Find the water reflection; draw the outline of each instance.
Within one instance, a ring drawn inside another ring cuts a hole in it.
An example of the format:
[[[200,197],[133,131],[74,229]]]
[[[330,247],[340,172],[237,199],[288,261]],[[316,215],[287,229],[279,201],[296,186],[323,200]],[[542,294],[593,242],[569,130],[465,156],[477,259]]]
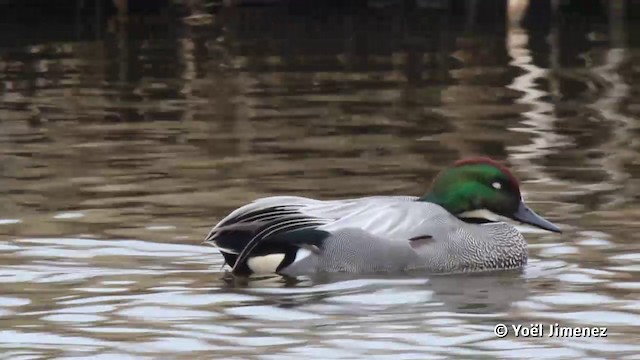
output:
[[[211,16],[181,17],[169,10],[155,15],[87,18],[84,30],[62,38],[54,33],[15,37],[0,50],[0,195],[0,286],[1,347],[8,356],[185,357],[218,355],[261,358],[416,357],[460,356],[561,357],[593,356],[631,358],[638,353],[637,336],[640,256],[637,245],[639,174],[637,160],[638,70],[634,63],[638,53],[637,25],[615,4],[606,13],[616,21],[567,13],[557,2],[497,1],[491,7],[470,1],[459,14],[459,2],[417,2],[414,7],[379,1],[367,8],[236,7],[224,7]],[[539,211],[569,230],[561,236],[523,229],[530,243],[531,263],[524,271],[438,277],[409,274],[403,276],[233,279],[221,271],[222,259],[214,249],[199,245],[210,226],[230,209],[257,197],[286,192],[323,198],[384,194],[422,194],[437,171],[459,157],[479,152],[508,161],[523,179],[525,195]],[[609,326],[607,339],[495,339],[491,328],[497,323],[561,322],[565,326]],[[535,21],[544,12],[555,11],[554,21]],[[24,25],[15,24],[6,34],[25,32]],[[47,25],[64,33],[62,24]]]

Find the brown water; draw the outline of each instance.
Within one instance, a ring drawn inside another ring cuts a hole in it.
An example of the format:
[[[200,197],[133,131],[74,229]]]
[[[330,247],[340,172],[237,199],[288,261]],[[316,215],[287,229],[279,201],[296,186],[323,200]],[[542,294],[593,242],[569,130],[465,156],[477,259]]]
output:
[[[104,28],[66,24],[5,24],[0,67],[0,358],[258,358],[262,359],[335,358],[405,359],[454,358],[603,358],[640,359],[640,235],[640,121],[640,32],[634,23],[608,24],[574,17],[534,28],[501,22],[476,23],[444,16],[435,10],[396,11],[378,10],[289,14],[282,7],[224,9],[215,16],[184,19],[170,14],[131,18],[125,23],[111,17]],[[489,155],[509,163],[522,180],[526,198],[536,210],[564,228],[561,235],[522,229],[530,244],[531,262],[524,271],[462,276],[344,276],[294,282],[275,279],[227,280],[218,251],[200,244],[210,227],[230,210],[254,198],[276,194],[293,194],[329,198],[382,194],[423,194],[435,172],[458,158],[473,154]],[[497,338],[492,331],[495,324],[557,323],[563,326],[607,326],[607,338]]]

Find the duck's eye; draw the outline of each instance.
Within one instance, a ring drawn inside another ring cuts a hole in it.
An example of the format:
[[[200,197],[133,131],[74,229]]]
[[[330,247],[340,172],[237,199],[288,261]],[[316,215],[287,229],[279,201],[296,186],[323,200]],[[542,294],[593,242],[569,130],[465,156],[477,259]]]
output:
[[[493,182],[491,185],[494,189],[498,190],[502,189],[502,185],[501,183],[496,181],[497,182]]]

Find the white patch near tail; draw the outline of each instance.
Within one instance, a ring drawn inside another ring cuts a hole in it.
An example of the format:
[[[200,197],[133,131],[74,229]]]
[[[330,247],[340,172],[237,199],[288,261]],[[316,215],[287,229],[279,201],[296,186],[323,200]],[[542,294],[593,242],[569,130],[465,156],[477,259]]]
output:
[[[294,260],[291,265],[296,263],[297,262],[302,260],[313,254],[314,253],[310,250],[305,248],[301,248],[297,250]]]
[[[247,265],[252,272],[256,274],[264,274],[275,273],[277,268],[281,264],[285,257],[285,254],[281,253],[275,253],[262,256],[251,257],[247,259]]]

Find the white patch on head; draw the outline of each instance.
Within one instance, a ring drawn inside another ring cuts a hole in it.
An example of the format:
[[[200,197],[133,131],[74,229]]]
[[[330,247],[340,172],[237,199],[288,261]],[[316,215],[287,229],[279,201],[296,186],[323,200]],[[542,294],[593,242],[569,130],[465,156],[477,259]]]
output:
[[[252,272],[256,274],[266,274],[275,273],[277,268],[281,264],[285,257],[286,254],[278,253],[261,256],[251,257],[247,260],[247,265]]]
[[[498,190],[502,189],[502,184],[499,182],[493,182],[492,185],[493,188]]]

